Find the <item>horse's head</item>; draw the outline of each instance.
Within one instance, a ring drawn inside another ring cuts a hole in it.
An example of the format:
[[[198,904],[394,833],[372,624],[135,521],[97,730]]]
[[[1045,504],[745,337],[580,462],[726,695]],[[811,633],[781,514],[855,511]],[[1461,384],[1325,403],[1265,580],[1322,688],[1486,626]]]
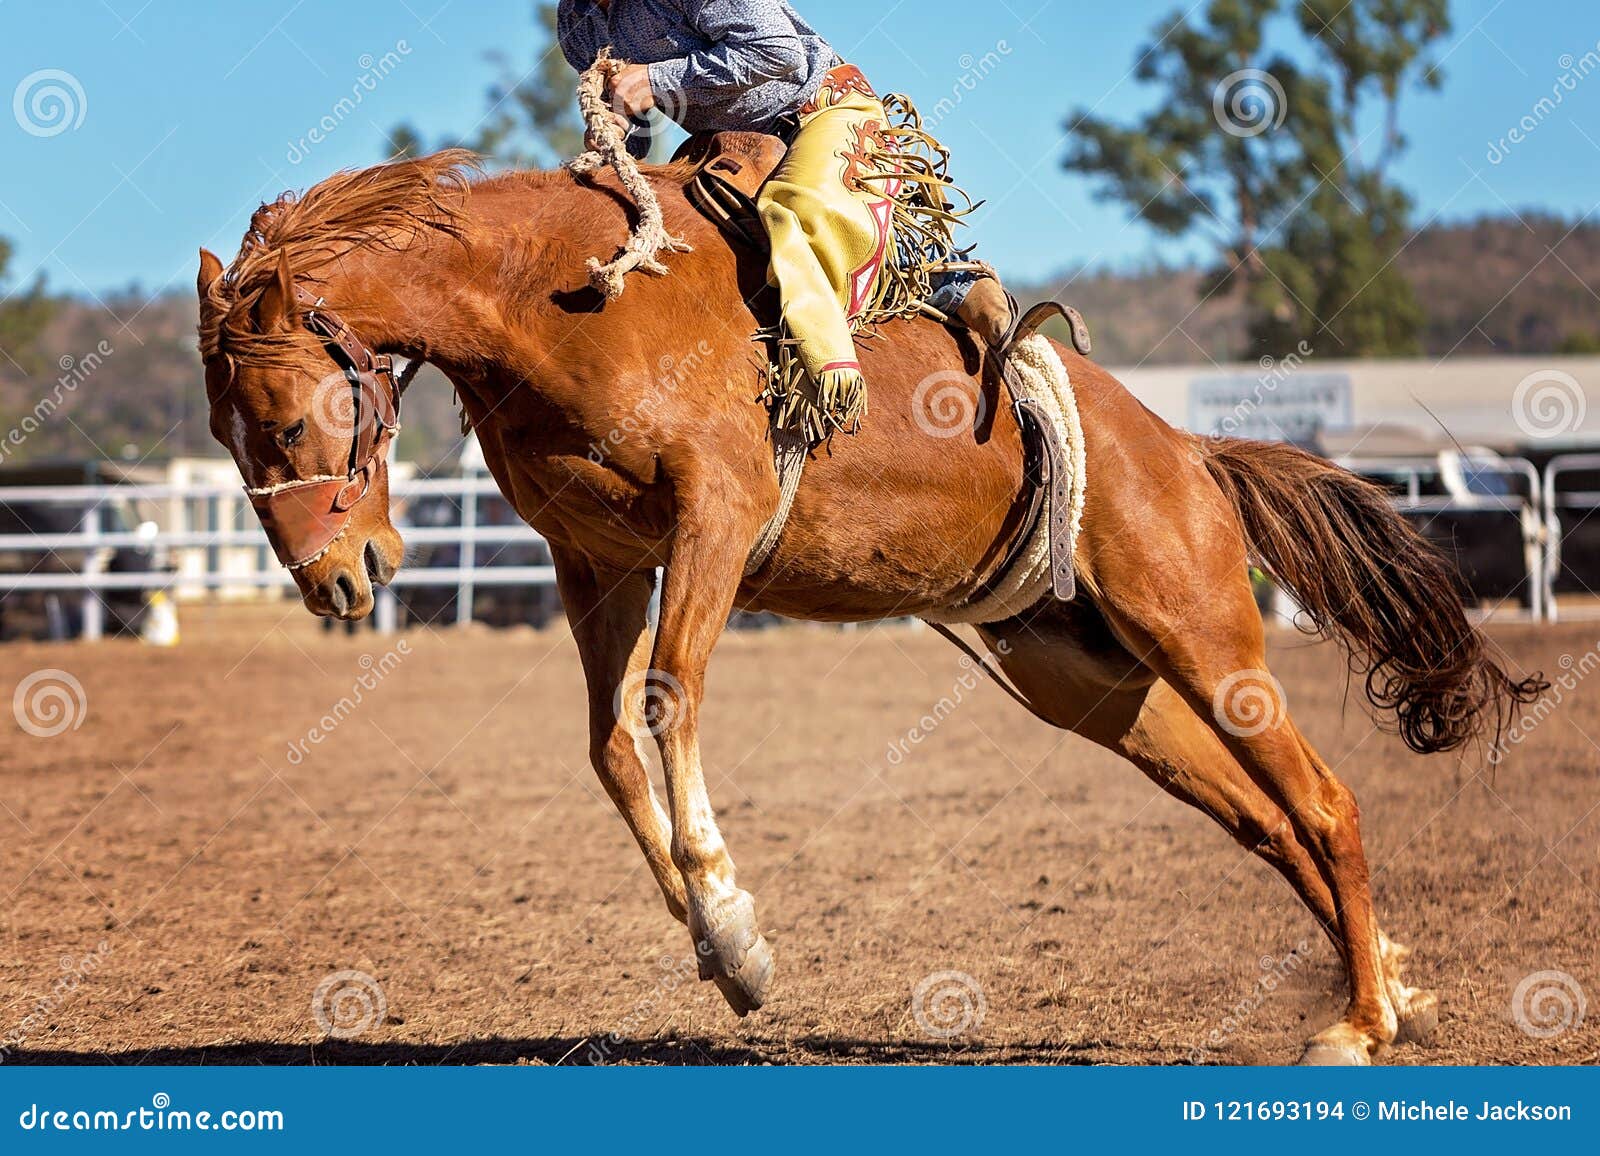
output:
[[[373,586],[387,583],[400,563],[403,546],[390,519],[386,449],[397,425],[399,390],[389,356],[375,354],[337,316],[322,309],[316,297],[297,287],[285,256],[259,287],[224,287],[220,259],[202,249],[198,283],[205,376],[212,435],[231,452],[277,556],[292,573],[307,608],[319,616],[360,620],[373,610]]]

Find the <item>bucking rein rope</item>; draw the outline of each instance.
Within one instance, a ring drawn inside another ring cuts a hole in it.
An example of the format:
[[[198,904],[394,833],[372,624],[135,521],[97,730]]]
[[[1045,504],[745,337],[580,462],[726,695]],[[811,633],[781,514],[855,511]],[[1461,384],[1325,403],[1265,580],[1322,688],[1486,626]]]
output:
[[[692,253],[692,245],[666,231],[662,209],[653,189],[626,148],[625,136],[613,118],[613,111],[606,98],[606,87],[613,76],[627,65],[613,58],[609,47],[602,49],[593,65],[582,74],[578,90],[579,109],[586,126],[585,142],[589,149],[568,164],[568,170],[578,176],[586,176],[604,167],[612,168],[639,211],[639,219],[619,256],[604,265],[596,258],[588,259],[589,283],[610,302],[622,295],[626,275],[636,268],[660,276],[670,272],[657,256],[663,252]]]

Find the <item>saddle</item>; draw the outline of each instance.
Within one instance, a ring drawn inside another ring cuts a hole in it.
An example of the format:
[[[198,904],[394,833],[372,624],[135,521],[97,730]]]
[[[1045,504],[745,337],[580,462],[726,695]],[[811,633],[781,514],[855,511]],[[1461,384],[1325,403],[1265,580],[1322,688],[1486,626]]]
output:
[[[787,153],[787,145],[777,136],[753,132],[730,131],[692,135],[677,151],[671,160],[696,166],[686,186],[687,196],[697,209],[733,240],[764,254],[770,247],[754,201],[758,192]]]

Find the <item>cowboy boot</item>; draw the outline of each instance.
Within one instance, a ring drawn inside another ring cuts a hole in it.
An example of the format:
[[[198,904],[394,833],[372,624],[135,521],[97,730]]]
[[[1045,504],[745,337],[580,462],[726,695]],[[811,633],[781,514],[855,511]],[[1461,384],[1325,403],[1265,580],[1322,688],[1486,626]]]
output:
[[[1051,317],[1058,316],[1067,322],[1073,344],[1078,352],[1087,357],[1091,352],[1091,342],[1087,327],[1077,310],[1054,301],[1042,302],[1023,314],[1016,300],[996,278],[985,276],[972,285],[965,299],[955,312],[955,318],[986,343],[997,356],[1004,359],[1018,340],[1035,332]]]
[[[955,317],[996,354],[1003,355],[1009,348],[1016,330],[1019,312],[1016,301],[1003,287],[997,278],[984,276],[972,284],[964,299],[955,312]]]

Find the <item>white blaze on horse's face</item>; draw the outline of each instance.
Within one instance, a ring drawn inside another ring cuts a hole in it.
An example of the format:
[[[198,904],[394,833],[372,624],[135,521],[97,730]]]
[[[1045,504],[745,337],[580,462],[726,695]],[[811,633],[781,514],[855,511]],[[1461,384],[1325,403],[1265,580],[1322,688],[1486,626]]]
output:
[[[256,485],[246,465],[249,459],[247,435],[249,427],[241,410],[236,408],[232,411],[228,439],[224,443],[229,449],[234,459],[239,466],[246,488]]]

